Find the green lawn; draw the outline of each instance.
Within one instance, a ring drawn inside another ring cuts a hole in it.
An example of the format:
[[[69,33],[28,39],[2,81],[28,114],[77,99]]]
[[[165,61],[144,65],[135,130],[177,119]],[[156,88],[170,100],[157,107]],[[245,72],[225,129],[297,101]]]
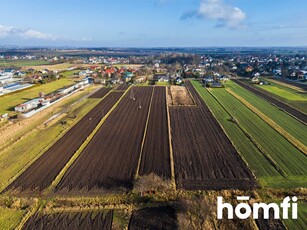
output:
[[[261,112],[263,113],[290,134],[306,146],[307,146],[307,126],[303,124],[291,116],[286,113],[282,111],[265,100],[259,97],[254,94],[231,81],[226,84],[226,87],[230,88],[234,92],[243,98],[255,107]]]
[[[73,79],[69,78],[62,78],[62,79],[51,82],[52,83],[43,84],[31,87],[26,89],[12,94],[6,95],[0,97],[0,114],[2,114],[14,111],[14,107],[22,103],[39,96],[39,92],[43,92],[46,94],[56,90],[65,86],[71,85],[74,83]]]
[[[31,66],[42,65],[49,64],[49,62],[42,60],[5,60],[1,59],[0,62],[0,67],[4,68],[7,67],[16,67]]]
[[[6,230],[15,229],[21,221],[26,211],[22,210],[18,210],[6,208],[0,207],[0,230]]]
[[[199,82],[192,82],[219,122],[222,126],[232,142],[252,170],[260,180],[262,185],[270,187],[302,187],[306,186],[307,178],[307,158],[266,123],[246,107],[239,101],[223,89],[210,89],[211,95],[205,90]],[[269,155],[270,159],[274,161],[277,166],[288,178],[283,178],[251,142],[235,123],[229,121],[230,115],[235,118],[240,125],[244,130],[244,132],[248,133],[251,137],[261,149],[263,151]],[[279,180],[274,180],[275,176]],[[218,101],[214,100],[213,95]]]

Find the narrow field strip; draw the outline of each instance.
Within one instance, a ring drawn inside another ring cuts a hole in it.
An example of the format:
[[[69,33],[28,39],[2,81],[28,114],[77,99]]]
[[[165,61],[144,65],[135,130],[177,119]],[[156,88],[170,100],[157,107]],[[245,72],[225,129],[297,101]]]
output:
[[[278,107],[294,117],[305,124],[307,124],[307,118],[306,114],[305,114],[290,106],[276,99],[264,92],[263,93],[261,89],[256,89],[253,87],[236,79],[231,80],[233,81],[242,87],[263,98],[272,104]]]
[[[149,120],[151,113],[151,109],[152,105],[153,97],[155,91],[155,87],[153,87],[153,89],[150,101],[147,117],[145,127],[143,138],[141,146],[141,150],[139,155],[138,164],[136,169],[135,178],[136,180],[139,176],[139,173],[141,165],[141,163],[143,152],[145,141],[147,136],[146,135],[148,130],[148,126]]]
[[[100,128],[94,137],[67,171],[62,179],[56,187],[56,193],[78,192],[79,194],[83,192],[88,193],[100,193],[106,191],[126,191],[132,188],[139,156],[142,140],[144,134],[146,121],[153,88],[151,87],[132,87],[108,118]]]
[[[307,125],[301,122],[289,114],[280,109],[264,99],[245,89],[237,84],[233,82],[228,82],[226,85],[227,88],[232,90],[235,93],[244,99],[251,104],[258,110],[264,114],[296,139],[306,146],[307,146]]]
[[[161,86],[155,86],[154,89],[147,129],[147,134],[145,139],[142,151],[140,167],[139,174],[141,176],[148,175],[152,173],[164,179],[171,179],[170,163],[170,159],[168,131],[167,121],[166,102],[166,97],[165,87]]]
[[[176,186],[175,169],[174,156],[172,142],[171,128],[170,113],[169,109],[170,107],[170,103],[172,103],[168,100],[169,90],[170,90],[168,86],[165,91],[166,103],[167,120],[168,134],[169,148],[170,156],[170,160],[171,178],[173,187],[175,190],[177,189]]]
[[[307,90],[297,86],[286,83],[282,81],[280,81],[273,79],[265,79],[266,81],[277,84],[278,85],[289,88],[297,92],[303,93],[307,93]]]
[[[52,182],[81,145],[91,133],[104,115],[116,102],[122,94],[118,93],[117,94],[109,92],[96,107],[89,112],[50,148],[43,154],[8,186],[4,191],[13,190],[16,192],[40,192],[51,185]]]
[[[172,141],[174,154],[175,168],[175,172],[177,187],[190,190],[209,189],[215,190],[224,189],[252,189],[256,184],[254,180],[254,176],[248,168],[228,138],[219,124],[214,117],[205,103],[188,80],[186,86],[193,96],[198,107],[171,107],[170,110],[172,134]]]
[[[264,114],[251,104],[248,102],[243,98],[235,93],[231,90],[227,88],[225,90],[236,98],[240,101],[253,112],[257,115],[263,120],[267,123],[274,129],[278,132],[283,136],[284,136],[286,140],[287,140],[297,148],[303,153],[306,155],[307,155],[307,147],[291,135],[280,126],[277,124],[271,119]]]
[[[258,144],[255,144],[251,139],[250,135],[243,129],[242,125],[239,124],[237,120],[231,120],[234,119],[224,106],[220,102],[211,92],[212,91],[208,89],[204,89],[200,83],[193,82],[194,86],[202,97],[205,102],[207,103],[213,114],[218,121],[224,129],[225,132],[228,137],[250,167],[253,172],[255,172],[257,178],[264,176],[276,176],[281,175],[263,155],[259,148]]]
[[[126,94],[129,90],[128,90],[124,93],[120,92],[119,95],[122,94],[122,95],[118,100],[113,106],[101,120],[98,124],[93,131],[82,144],[80,147],[71,158],[64,167],[52,183],[51,185],[47,190],[46,188],[45,194],[47,194],[56,188],[56,187],[63,177],[66,172],[72,165],[82,152],[95,135],[106,120],[114,110],[120,102],[121,100]],[[111,93],[115,93],[117,92],[113,92]]]
[[[251,111],[245,112],[245,108],[243,112],[239,114],[235,111],[241,110],[235,101],[225,104],[227,98],[233,97],[222,89],[205,89],[198,81],[192,81],[193,84],[202,98],[208,105],[211,110],[218,121],[223,127],[227,135],[247,163],[250,168],[255,174],[261,185],[265,187],[288,188],[294,188],[303,186],[307,182],[307,178],[304,173],[300,176],[289,176],[288,173],[286,178],[281,175],[285,174],[284,170],[272,156],[271,151],[269,147],[273,148],[274,142],[271,140],[271,146],[266,146],[260,137],[262,133],[258,133],[255,137],[254,133],[250,133],[250,129],[246,124],[256,123],[256,120],[252,118],[256,114],[250,115]],[[249,121],[249,123],[242,120],[244,114]],[[287,153],[283,153],[283,155],[287,155]],[[285,159],[289,160],[290,157]],[[229,105],[233,104],[233,106]]]
[[[108,94],[112,89],[110,88],[104,88],[104,87],[100,89],[90,96],[89,98],[102,98]]]
[[[48,229],[111,229],[113,220],[113,210],[108,210],[104,211],[76,212],[64,212],[48,214],[41,213],[39,212],[35,214],[30,218],[27,221],[21,229],[39,229],[43,226],[48,226]]]
[[[242,125],[246,131],[262,148],[265,152],[269,154],[272,159],[277,163],[279,168],[288,176],[300,176],[307,175],[307,166],[306,155],[303,154],[280,134],[270,126],[258,116],[249,109],[236,98],[223,89],[221,90],[215,89],[210,92],[220,101],[227,110],[231,115],[234,118]]]

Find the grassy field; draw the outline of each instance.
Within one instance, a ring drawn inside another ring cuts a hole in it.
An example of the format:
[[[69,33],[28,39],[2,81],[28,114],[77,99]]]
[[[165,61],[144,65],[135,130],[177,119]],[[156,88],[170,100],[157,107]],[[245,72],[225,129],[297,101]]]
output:
[[[257,85],[258,87],[266,90],[283,98],[287,100],[294,101],[307,101],[307,94],[302,93],[286,87],[273,83],[270,84],[272,85]]]
[[[167,86],[171,83],[167,82],[161,82],[157,81],[155,84],[155,85],[160,86]]]
[[[80,71],[81,70],[78,69],[74,70],[62,72],[60,74],[64,76],[65,77],[69,77],[74,75],[75,73],[79,73]]]
[[[18,210],[6,208],[0,207],[0,230],[6,230],[15,229],[21,221],[26,211],[22,210]]]
[[[1,59],[0,62],[0,68],[13,67],[21,67],[30,66],[45,65],[49,63],[49,62],[42,60],[5,60]]]
[[[301,230],[302,229],[307,229],[307,218],[306,220],[307,214],[307,203],[306,201],[304,202],[299,202],[298,205],[298,218],[297,220],[293,220],[289,213],[289,219],[283,221],[287,228],[292,230],[293,229]]]
[[[254,94],[231,81],[226,84],[226,87],[231,89],[234,92],[245,99],[247,101],[268,117],[294,137],[306,146],[307,146],[307,126],[303,124],[291,116],[286,113],[282,111],[265,100],[259,97]]]
[[[289,188],[298,187],[304,187],[307,182],[307,164],[306,157],[266,123],[234,97],[222,89],[210,89],[210,93],[219,101],[214,102],[214,98],[202,87],[200,83],[192,82],[210,108],[235,146],[249,166],[259,179],[262,185],[270,187],[285,187]],[[234,118],[240,126],[241,132],[235,122],[230,121],[230,116]],[[258,149],[252,144],[250,139],[257,143]],[[278,172],[282,172],[287,178],[283,177]],[[244,132],[249,134],[250,138],[245,135]],[[275,168],[276,169],[272,169],[272,161]],[[261,149],[262,154],[258,151]]]
[[[265,81],[269,81],[272,85],[266,85],[258,86],[258,85],[255,87],[265,90],[270,93],[273,97],[288,104],[293,107],[307,114],[307,93],[304,93],[274,82],[270,82],[270,80],[265,79]]]
[[[74,83],[73,79],[69,78],[63,78],[50,83],[38,85],[12,94],[6,95],[0,97],[0,114],[2,114],[14,111],[14,107],[22,103],[39,96],[39,92],[43,92],[46,94],[56,90],[65,86],[71,85]]]
[[[307,91],[303,89],[300,87],[293,85],[289,82],[289,83],[284,82],[270,78],[263,78],[262,80],[266,81],[270,83],[273,83],[279,86],[283,86],[287,88],[288,90],[289,88],[295,91],[296,92],[300,92],[307,93]]]
[[[24,69],[34,68],[32,69],[36,70],[43,70],[41,69],[56,70],[60,71],[63,70],[67,70],[67,68],[74,66],[76,65],[68,63],[52,64],[48,65],[48,63],[43,63],[39,65],[30,65],[24,66],[23,70]]]
[[[68,116],[64,118],[67,122],[67,125],[64,127],[57,122],[50,126],[43,129],[37,129],[30,134],[14,144],[9,148],[4,151],[0,154],[0,168],[1,172],[0,183],[0,191],[4,189],[14,178],[15,176],[19,174],[29,166],[35,160],[42,154],[58,139],[63,135],[66,130],[74,124],[80,119],[92,108],[99,103],[100,99],[85,99],[84,101],[80,102],[70,111]],[[74,115],[77,114],[77,119],[73,119],[67,118],[71,115]]]

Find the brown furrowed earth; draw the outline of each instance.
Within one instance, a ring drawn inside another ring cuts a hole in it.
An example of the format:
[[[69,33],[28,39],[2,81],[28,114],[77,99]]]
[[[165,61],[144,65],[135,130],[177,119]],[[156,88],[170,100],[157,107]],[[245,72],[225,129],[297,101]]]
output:
[[[170,151],[168,129],[167,119],[166,104],[166,92],[165,87],[155,86],[154,91],[148,124],[146,137],[142,152],[142,157],[140,166],[139,175],[147,175],[153,173],[157,175],[162,178],[171,179],[170,162]]]
[[[233,81],[242,87],[250,91],[258,96],[263,98],[273,104],[277,107],[285,111],[294,117],[303,122],[307,124],[307,116],[303,113],[284,103],[276,99],[269,95],[270,94],[266,91],[261,89],[257,89],[243,82],[236,79],[231,80]]]
[[[136,172],[141,149],[142,140],[144,134],[146,121],[153,90],[153,87],[132,87],[126,95],[122,99],[115,109],[106,120],[97,132],[91,141],[68,170],[56,188],[57,191],[61,190],[66,191],[77,191],[81,192],[111,190],[124,190],[131,189]]]
[[[28,168],[14,181],[3,191],[16,190],[16,192],[26,192],[31,191],[32,193],[36,191],[40,192],[44,189],[51,185],[52,182],[73,155],[92,132],[103,117],[119,99],[123,94],[123,92],[111,92],[108,96],[101,101],[98,105],[87,114],[49,149]]]
[[[115,89],[118,90],[127,90],[129,86],[126,84],[122,84],[120,85]]]
[[[102,98],[112,89],[110,88],[102,88],[100,89],[89,97],[90,98]]]
[[[129,224],[129,229],[133,230],[138,229],[167,229],[169,230],[174,229],[178,229],[177,219],[176,212],[174,208],[170,206],[162,206],[160,207],[145,208],[143,209],[135,210],[132,214]]]
[[[80,229],[84,230],[99,229],[107,230],[112,228],[113,215],[113,211],[111,210],[107,212],[73,212],[59,213],[41,214],[37,213],[31,217],[29,219],[25,224],[22,229],[40,229],[49,230],[62,229],[71,230]]]
[[[174,155],[175,173],[177,187],[192,190],[211,189],[209,190],[232,189],[250,189],[255,188],[256,184],[254,177],[229,140],[218,123],[215,119],[207,106],[198,94],[190,82],[186,82],[186,86],[191,93],[197,105],[196,107],[170,107],[171,124],[172,132],[172,142]]]
[[[262,208],[259,212],[259,218],[255,220],[256,223],[258,228],[260,229],[275,230],[286,230],[286,227],[285,227],[280,219],[274,219],[274,214],[273,216],[272,208],[269,212],[269,219],[264,219],[263,213],[263,209]]]

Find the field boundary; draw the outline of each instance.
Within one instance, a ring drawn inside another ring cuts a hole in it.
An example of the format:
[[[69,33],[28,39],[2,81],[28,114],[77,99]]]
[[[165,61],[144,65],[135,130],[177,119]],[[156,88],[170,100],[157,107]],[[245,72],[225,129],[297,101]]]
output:
[[[22,230],[23,227],[30,217],[34,215],[38,210],[40,207],[40,205],[38,199],[36,199],[36,203],[32,209],[28,211],[22,219],[21,221],[16,228],[16,230]]]
[[[307,147],[295,138],[280,126],[273,121],[273,120],[268,117],[247,101],[245,99],[238,95],[230,89],[226,88],[228,89],[225,89],[227,92],[237,99],[249,109],[264,121],[268,124],[276,131],[280,134],[288,141],[299,150],[304,154],[307,155]]]
[[[171,126],[170,119],[169,107],[167,97],[170,89],[167,86],[166,89],[166,110],[167,114],[168,132],[169,139],[170,157],[170,163],[171,175],[171,179],[173,186],[175,190],[177,189],[176,186],[175,169],[174,168],[174,158],[172,144]]]
[[[79,156],[82,152],[83,150],[89,143],[95,135],[106,120],[113,111],[117,106],[124,96],[126,95],[130,88],[127,89],[127,90],[113,106],[109,111],[101,120],[96,127],[92,132],[82,144],[79,148],[73,155],[60,172],[52,183],[44,192],[44,194],[48,194],[53,190],[54,190],[65,174],[66,172]],[[103,97],[101,101],[113,91],[111,90],[110,92]]]
[[[229,115],[230,117],[234,119],[235,122],[239,128],[243,133],[253,144],[260,152],[280,174],[281,176],[286,177],[286,174],[282,171],[284,170],[280,169],[278,165],[271,157],[257,142],[245,129],[238,121],[237,119],[233,117],[221,103],[210,91],[211,90],[207,90],[210,94]],[[244,160],[242,156],[240,157]],[[253,173],[252,170],[251,172]]]
[[[148,110],[148,114],[146,120],[144,131],[143,137],[141,145],[141,150],[140,150],[138,162],[135,174],[135,178],[136,180],[139,176],[139,171],[141,163],[142,156],[143,154],[143,150],[147,134],[149,119],[151,114],[151,110],[153,98],[154,93],[155,89],[155,87],[154,86],[152,92],[151,96],[150,103]]]

